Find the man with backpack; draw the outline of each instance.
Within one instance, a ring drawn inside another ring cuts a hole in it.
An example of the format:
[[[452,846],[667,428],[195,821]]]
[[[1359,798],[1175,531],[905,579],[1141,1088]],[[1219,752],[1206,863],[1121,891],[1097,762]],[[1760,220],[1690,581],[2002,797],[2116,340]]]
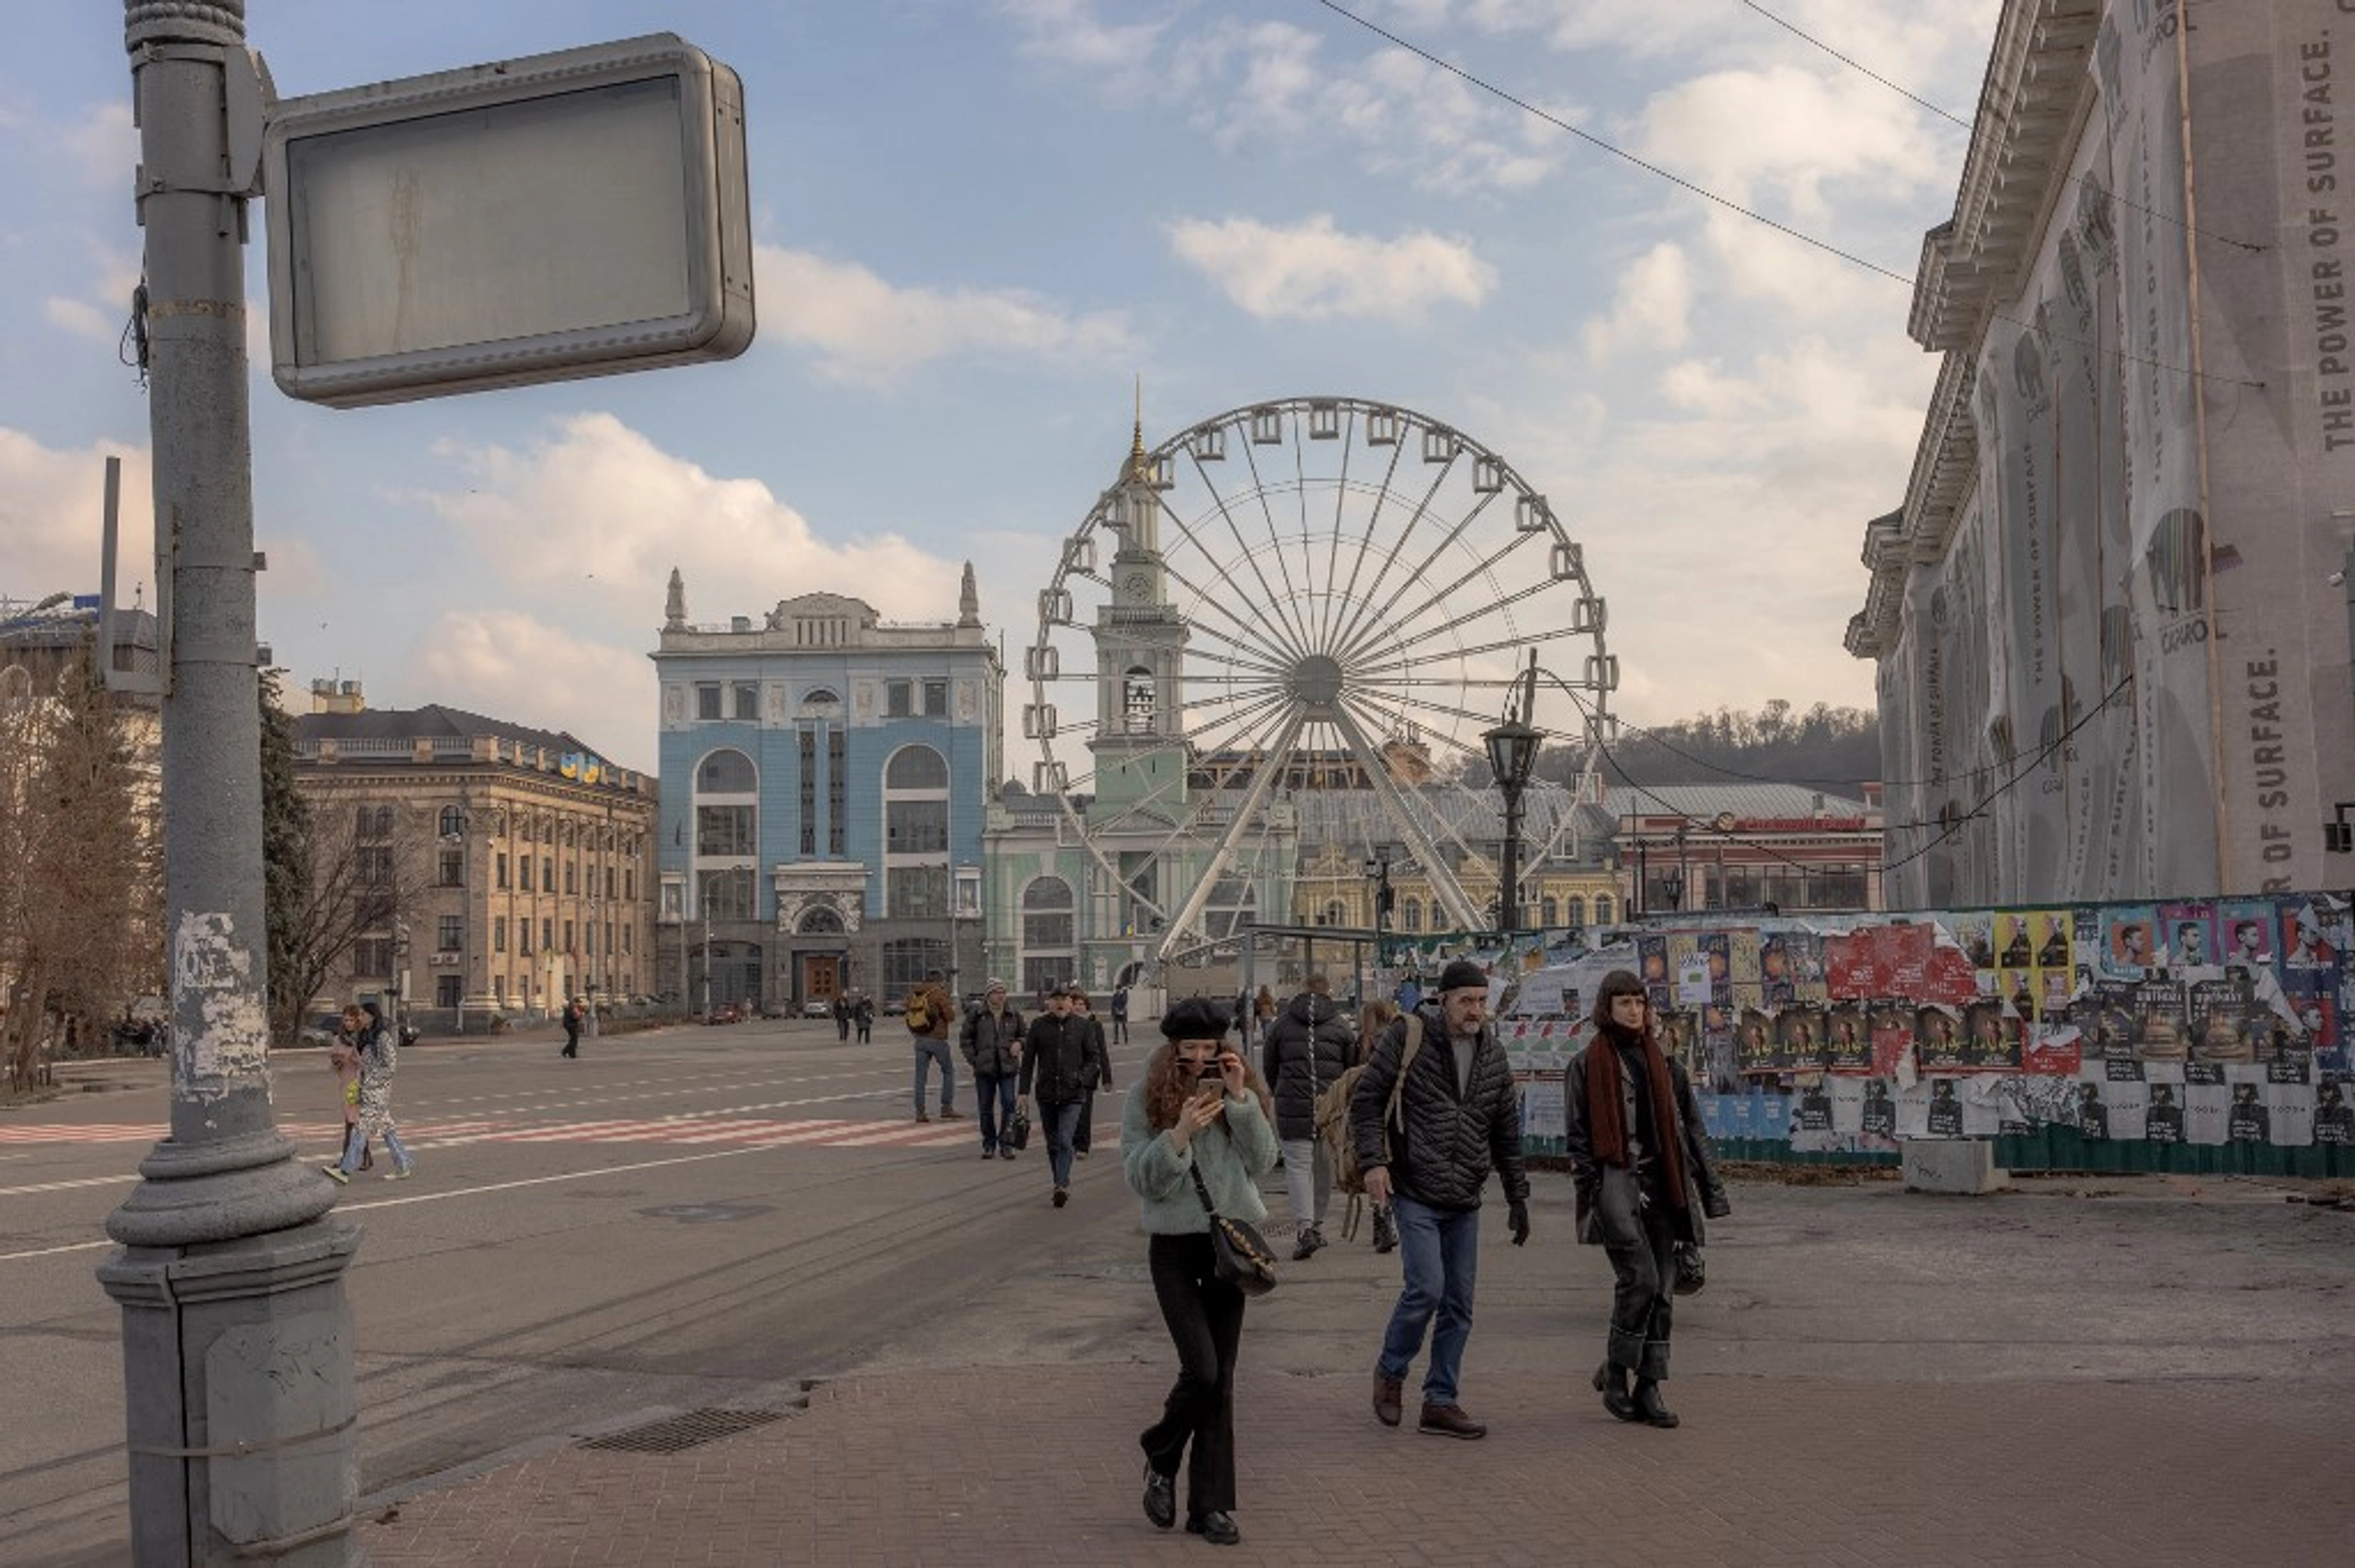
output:
[[[1350,1099],[1363,1072],[1363,1062],[1372,1047],[1400,1016],[1396,1005],[1385,1000],[1374,1000],[1361,1007],[1350,1066],[1318,1092],[1315,1104],[1315,1132],[1333,1174],[1333,1187],[1347,1199],[1340,1232],[1345,1240],[1354,1239],[1365,1188],[1350,1124]],[[1373,1208],[1373,1249],[1383,1255],[1396,1250],[1397,1238],[1391,1208],[1384,1204]]]
[[[914,1048],[913,1077],[913,1105],[915,1120],[921,1124],[932,1120],[925,1107],[931,1062],[938,1060],[941,1081],[939,1114],[943,1119],[955,1119],[959,1114],[954,1107],[955,1073],[948,1041],[957,1009],[943,982],[940,970],[929,971],[924,983],[913,990],[907,1001],[904,1017]]]
[[[1419,1432],[1470,1440],[1486,1436],[1458,1403],[1458,1379],[1473,1318],[1481,1193],[1493,1167],[1504,1182],[1513,1245],[1524,1244],[1529,1233],[1529,1185],[1522,1154],[1519,1097],[1502,1046],[1486,1022],[1489,979],[1476,963],[1456,959],[1442,972],[1437,1005],[1424,1007],[1384,1030],[1352,1094],[1350,1123],[1368,1199],[1395,1208],[1404,1269],[1404,1287],[1385,1332],[1373,1378],[1373,1410],[1384,1425],[1401,1424],[1404,1378],[1437,1316],[1422,1391]]]
[[[1345,1011],[1333,1003],[1327,976],[1313,971],[1304,978],[1302,990],[1271,1022],[1262,1045],[1262,1073],[1273,1094],[1277,1125],[1295,1230],[1294,1261],[1304,1261],[1327,1244],[1323,1228],[1330,1202],[1334,1173],[1331,1154],[1316,1135],[1315,1104],[1321,1089],[1338,1079],[1352,1062],[1356,1036]]]

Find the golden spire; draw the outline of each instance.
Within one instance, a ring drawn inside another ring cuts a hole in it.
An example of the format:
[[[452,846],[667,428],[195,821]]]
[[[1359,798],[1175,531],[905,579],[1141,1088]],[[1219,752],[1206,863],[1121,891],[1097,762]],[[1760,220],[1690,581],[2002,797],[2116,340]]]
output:
[[[1153,467],[1143,444],[1142,428],[1142,374],[1137,372],[1135,383],[1135,416],[1132,432],[1132,445],[1125,475],[1126,482],[1150,485],[1154,479]]]

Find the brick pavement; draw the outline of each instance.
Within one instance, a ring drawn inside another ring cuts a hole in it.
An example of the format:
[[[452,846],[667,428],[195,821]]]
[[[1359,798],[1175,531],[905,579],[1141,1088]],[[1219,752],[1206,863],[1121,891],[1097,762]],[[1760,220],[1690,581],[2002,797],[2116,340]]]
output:
[[[806,1408],[769,1425],[663,1458],[561,1448],[372,1511],[361,1537],[378,1565],[1157,1563],[1550,1564],[1570,1562],[1607,1568],[1798,1564],[2303,1565],[2355,1562],[2355,1495],[2347,1480],[2351,1421],[2343,1383],[2292,1386],[2290,1379],[1856,1381],[1701,1375],[1668,1385],[1686,1425],[1673,1433],[1615,1424],[1583,1382],[1586,1352],[1565,1343],[1559,1380],[1474,1380],[1465,1396],[1492,1434],[1470,1444],[1418,1436],[1373,1422],[1362,1376],[1294,1376],[1252,1362],[1248,1328],[1237,1402],[1244,1545],[1224,1552],[1142,1518],[1135,1436],[1166,1388],[1168,1361],[862,1376],[818,1387]]]

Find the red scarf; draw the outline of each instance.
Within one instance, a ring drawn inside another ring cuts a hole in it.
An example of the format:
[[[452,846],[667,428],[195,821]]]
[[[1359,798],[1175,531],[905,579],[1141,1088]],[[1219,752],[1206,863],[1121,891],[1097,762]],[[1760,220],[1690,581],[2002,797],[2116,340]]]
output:
[[[1591,1148],[1601,1163],[1624,1167],[1628,1164],[1627,1130],[1625,1126],[1622,1071],[1617,1041],[1629,1036],[1607,1026],[1601,1028],[1586,1054],[1584,1070]],[[1661,1162],[1671,1205],[1680,1211],[1688,1207],[1682,1151],[1676,1134],[1676,1106],[1669,1062],[1648,1029],[1639,1036],[1648,1081],[1654,1147]]]

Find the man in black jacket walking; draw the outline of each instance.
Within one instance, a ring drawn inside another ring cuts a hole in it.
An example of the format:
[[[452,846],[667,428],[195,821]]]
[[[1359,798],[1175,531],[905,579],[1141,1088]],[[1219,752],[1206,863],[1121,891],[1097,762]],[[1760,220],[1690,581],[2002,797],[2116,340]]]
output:
[[[1007,1003],[1005,982],[993,977],[986,985],[983,1005],[966,1014],[959,1043],[971,1072],[979,1103],[978,1115],[983,1159],[1017,1157],[1015,1147],[1002,1137],[1002,1127],[1010,1129],[1014,1114],[1025,1024],[1020,1014]]]
[[[1419,1431],[1475,1440],[1487,1433],[1458,1402],[1458,1378],[1472,1323],[1481,1194],[1492,1167],[1499,1173],[1509,1201],[1512,1244],[1522,1245],[1529,1235],[1528,1183],[1522,1154],[1519,1097],[1503,1048],[1485,1022],[1489,981],[1478,964],[1457,959],[1442,972],[1437,1003],[1390,1025],[1373,1050],[1350,1101],[1350,1128],[1369,1202],[1394,1207],[1404,1268],[1404,1288],[1389,1322],[1374,1373],[1373,1403],[1378,1419],[1389,1426],[1401,1422],[1403,1379],[1436,1313]],[[1394,1085],[1399,1085],[1397,1121],[1389,1116]]]
[[[1026,1101],[1035,1093],[1047,1140],[1054,1207],[1063,1207],[1068,1200],[1074,1158],[1074,1143],[1083,1102],[1106,1074],[1100,1036],[1088,1020],[1074,1015],[1069,988],[1058,987],[1049,994],[1047,1013],[1032,1021],[1026,1031],[1019,1071],[1020,1094]]]

